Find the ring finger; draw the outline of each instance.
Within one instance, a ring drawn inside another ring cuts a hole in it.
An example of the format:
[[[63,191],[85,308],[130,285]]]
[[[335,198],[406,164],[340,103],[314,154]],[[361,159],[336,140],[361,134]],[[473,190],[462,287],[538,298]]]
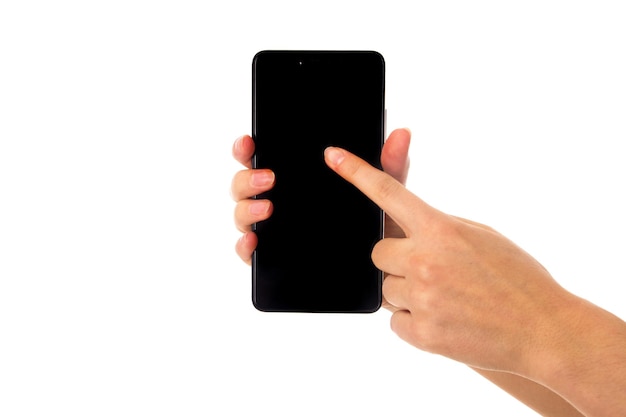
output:
[[[406,306],[405,293],[406,281],[404,277],[401,277],[393,275],[387,275],[382,284],[382,289],[383,297],[387,302],[387,303],[396,308],[394,310],[402,309],[406,309],[407,305]]]
[[[235,224],[238,230],[244,233],[251,230],[251,226],[253,223],[267,219],[271,215],[273,208],[272,203],[268,200],[261,200],[248,199],[237,202],[235,209]]]

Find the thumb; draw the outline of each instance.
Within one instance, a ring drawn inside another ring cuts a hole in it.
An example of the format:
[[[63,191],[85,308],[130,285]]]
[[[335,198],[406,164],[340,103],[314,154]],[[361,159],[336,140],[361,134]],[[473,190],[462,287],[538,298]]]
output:
[[[380,158],[383,170],[401,183],[405,185],[408,174],[410,162],[408,152],[411,139],[411,133],[409,129],[395,129],[388,137],[383,146]]]

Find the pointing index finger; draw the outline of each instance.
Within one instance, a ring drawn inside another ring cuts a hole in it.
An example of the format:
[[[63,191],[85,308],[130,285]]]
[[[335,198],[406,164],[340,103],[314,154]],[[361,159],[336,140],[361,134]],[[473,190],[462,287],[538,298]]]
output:
[[[429,208],[424,202],[405,188],[402,184],[386,173],[374,167],[355,155],[343,149],[334,147],[327,147],[324,154],[327,165],[343,178],[354,185],[395,220],[404,231],[408,235],[415,231],[415,223],[419,224],[425,210]]]

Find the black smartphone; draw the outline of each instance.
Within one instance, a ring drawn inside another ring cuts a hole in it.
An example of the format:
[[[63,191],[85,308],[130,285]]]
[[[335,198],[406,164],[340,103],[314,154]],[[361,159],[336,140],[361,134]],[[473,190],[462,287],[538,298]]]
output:
[[[254,306],[261,311],[291,312],[365,313],[377,311],[381,304],[382,274],[371,261],[371,249],[383,236],[384,213],[362,193],[327,167],[322,153],[327,146],[342,146],[380,169],[380,155],[385,135],[385,63],[381,54],[375,51],[268,51],[256,53],[252,66],[252,136],[255,143],[253,168],[269,168],[275,172],[275,185],[272,190],[255,197],[272,200],[274,208],[271,218],[252,225],[258,236],[258,245],[252,257],[252,298]]]

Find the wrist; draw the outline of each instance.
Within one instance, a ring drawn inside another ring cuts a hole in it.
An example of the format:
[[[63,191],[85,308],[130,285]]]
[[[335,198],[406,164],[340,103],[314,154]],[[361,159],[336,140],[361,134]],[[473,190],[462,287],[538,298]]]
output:
[[[551,318],[546,321],[544,331],[549,333],[529,361],[527,377],[547,387],[569,401],[587,415],[596,415],[595,412],[623,395],[620,391],[614,392],[607,388],[607,382],[614,377],[616,383],[611,385],[617,388],[622,387],[626,378],[626,323],[614,315],[587,301],[571,295],[558,305],[558,309]]]

